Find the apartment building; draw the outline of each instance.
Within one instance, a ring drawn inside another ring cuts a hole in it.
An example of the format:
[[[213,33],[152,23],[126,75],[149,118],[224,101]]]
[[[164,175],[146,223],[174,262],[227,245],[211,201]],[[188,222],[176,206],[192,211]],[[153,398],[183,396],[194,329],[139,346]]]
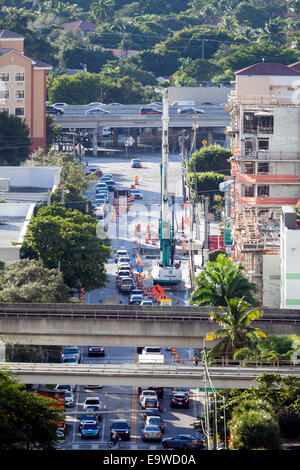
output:
[[[38,60],[24,55],[24,37],[9,30],[0,30],[0,111],[5,110],[25,120],[30,130],[30,137],[32,145],[32,150],[36,149],[40,147],[45,148],[46,144],[46,114],[45,110],[46,100],[46,74],[47,70],[51,70],[51,66]]]
[[[232,256],[235,260],[244,262],[249,278],[259,286],[259,299],[265,307],[280,307],[280,216],[283,206],[295,206],[300,198],[300,68],[298,63],[287,66],[282,64],[261,62],[236,72],[235,89],[229,94],[227,107],[231,116],[231,125],[225,130],[230,137],[233,154],[231,161],[231,173],[235,183],[231,185],[231,226],[233,239]]]

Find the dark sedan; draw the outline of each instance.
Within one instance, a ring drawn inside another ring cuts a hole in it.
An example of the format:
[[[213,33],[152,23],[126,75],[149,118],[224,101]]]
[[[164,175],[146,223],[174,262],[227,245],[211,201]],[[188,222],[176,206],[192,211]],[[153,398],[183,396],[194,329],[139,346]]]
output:
[[[99,346],[89,346],[88,349],[88,355],[89,357],[96,356],[105,356],[105,351],[103,347]]]
[[[147,114],[162,114],[162,111],[157,109],[158,108],[148,107],[143,107],[141,108],[140,109],[140,115]]]
[[[171,408],[176,407],[189,408],[189,399],[186,395],[185,393],[174,393],[171,399]]]
[[[184,449],[200,449],[204,448],[204,441],[195,436],[191,435],[182,434],[167,438],[163,439],[162,443],[163,447],[167,448]]]

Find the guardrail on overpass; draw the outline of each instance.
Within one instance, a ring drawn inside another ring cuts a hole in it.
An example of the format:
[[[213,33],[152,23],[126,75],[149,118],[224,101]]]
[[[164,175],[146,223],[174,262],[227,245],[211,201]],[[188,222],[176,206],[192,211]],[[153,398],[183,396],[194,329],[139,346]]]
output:
[[[76,344],[82,345],[100,344],[104,346],[142,346],[146,345],[184,347],[201,347],[206,334],[216,328],[216,323],[209,320],[209,316],[213,308],[207,307],[193,307],[173,306],[169,307],[155,306],[110,305],[88,304],[9,304],[1,303],[0,308],[0,336],[4,342],[13,341],[23,344],[56,345]],[[268,334],[300,334],[300,311],[296,310],[274,309],[263,309],[263,315],[261,319],[252,323],[262,329]]]
[[[0,368],[6,369],[22,383],[39,384],[50,384],[67,383],[77,385],[109,385],[147,387],[151,386],[174,387],[183,386],[203,388],[204,370],[202,366],[188,366],[121,364],[112,365],[78,364],[74,366],[61,364],[29,363],[0,363]],[[273,372],[285,376],[291,375],[300,378],[300,367],[280,367],[276,368],[266,367],[251,368],[245,367],[209,367],[209,372],[212,384],[216,388],[237,388],[244,389],[255,386],[255,379],[264,372]]]
[[[62,125],[65,128],[77,128],[96,129],[100,127],[127,128],[158,128],[162,127],[162,115],[114,114],[96,116],[86,116],[83,114],[64,114],[54,116],[56,124]],[[228,113],[220,112],[198,115],[197,116],[197,125],[202,128],[216,128],[225,129],[230,123],[230,117]],[[194,115],[169,115],[169,128],[192,128],[195,124],[195,119]]]

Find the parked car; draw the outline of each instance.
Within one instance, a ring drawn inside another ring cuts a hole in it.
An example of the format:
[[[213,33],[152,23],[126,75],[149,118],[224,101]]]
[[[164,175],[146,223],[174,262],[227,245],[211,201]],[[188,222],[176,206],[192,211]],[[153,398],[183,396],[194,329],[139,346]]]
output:
[[[62,102],[60,103],[54,103],[53,106],[60,108],[66,106],[70,106],[66,103]]]
[[[82,439],[87,438],[94,438],[98,439],[100,434],[99,431],[99,429],[96,423],[92,422],[87,422],[85,423],[84,423],[81,429],[81,437]]]
[[[141,114],[139,115],[150,114],[162,114],[162,111],[157,109],[158,108],[150,107],[141,107],[139,113]]]
[[[162,433],[165,431],[166,426],[164,422],[161,417],[162,416],[147,416],[146,421],[145,419],[145,424],[148,425],[155,425],[159,427]]]
[[[88,349],[88,355],[89,357],[98,356],[105,356],[105,351],[104,347],[100,346],[89,346]]]
[[[74,404],[74,397],[72,391],[65,391],[65,399],[64,397],[65,402],[65,406],[68,407],[72,407]]]
[[[88,406],[98,406],[102,407],[102,402],[101,402],[99,397],[97,396],[90,396],[86,398],[83,404],[83,408],[86,412]]]
[[[170,404],[172,409],[174,407],[189,408],[189,399],[186,395],[185,393],[174,393],[171,398],[171,402]]]
[[[131,167],[134,168],[138,168],[142,167],[141,160],[139,159],[131,159],[130,164]]]
[[[204,114],[204,110],[195,108],[193,107],[186,107],[177,110],[178,114]]]
[[[117,432],[121,439],[124,440],[130,440],[130,427],[127,422],[126,420],[120,419],[118,420],[114,420],[110,430],[110,438],[112,441],[114,434],[114,432]]]
[[[92,116],[101,115],[110,114],[110,112],[101,108],[94,108],[85,111],[85,116]]]
[[[134,199],[141,199],[143,198],[142,193],[140,190],[131,190],[131,194],[133,195]]]
[[[129,300],[129,304],[134,305],[140,305],[142,303],[143,299],[144,298],[140,295],[131,295]]]
[[[161,441],[162,439],[162,432],[159,426],[158,425],[146,424],[145,425],[143,429],[142,427],[141,433],[141,437],[142,441]]]
[[[55,106],[51,105],[46,105],[46,112],[47,114],[60,115],[64,114],[64,110]]]
[[[200,449],[204,448],[205,442],[201,439],[200,439],[196,436],[184,434],[180,434],[172,437],[164,438],[162,442],[163,447],[167,448],[184,449],[184,450],[189,449]]]

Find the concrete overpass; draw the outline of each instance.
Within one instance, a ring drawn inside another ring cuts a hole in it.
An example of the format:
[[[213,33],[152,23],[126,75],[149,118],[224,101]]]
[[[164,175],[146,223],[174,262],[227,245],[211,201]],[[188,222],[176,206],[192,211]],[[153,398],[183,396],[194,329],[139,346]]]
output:
[[[20,383],[41,384],[54,384],[65,383],[77,385],[100,385],[148,387],[150,386],[203,388],[205,382],[203,366],[186,366],[124,364],[111,365],[95,364],[78,364],[74,366],[61,364],[35,363],[0,363],[0,367],[9,371]],[[241,367],[209,367],[209,375],[214,387],[227,389],[231,388],[244,389],[255,386],[255,379],[264,372],[273,372],[285,376],[291,375],[300,378],[300,367],[290,367],[259,367],[255,368]]]
[[[0,308],[0,337],[3,342],[16,342],[22,344],[49,345],[58,345],[77,344],[82,346],[89,345],[118,346],[143,346],[148,345],[166,347],[182,347],[191,348],[202,347],[204,338],[208,332],[216,329],[217,324],[209,320],[209,316],[213,308],[207,307],[193,307],[173,306],[169,307],[153,306],[71,304],[9,304],[1,303]],[[300,335],[300,314],[299,310],[271,309],[263,309],[263,315],[261,319],[253,324],[269,334],[279,334],[284,335],[293,334]]]

